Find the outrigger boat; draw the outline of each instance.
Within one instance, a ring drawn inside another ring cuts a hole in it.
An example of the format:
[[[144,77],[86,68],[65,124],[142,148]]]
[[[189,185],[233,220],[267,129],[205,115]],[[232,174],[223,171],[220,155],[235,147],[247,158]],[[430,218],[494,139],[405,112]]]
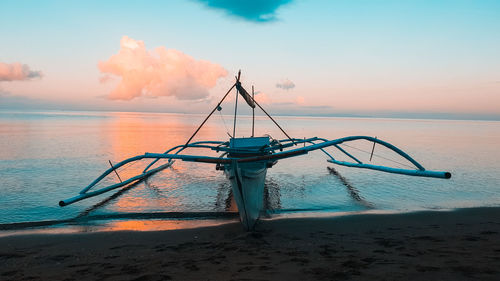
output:
[[[264,209],[264,189],[267,170],[276,164],[278,160],[304,155],[316,150],[320,150],[328,157],[327,161],[334,164],[350,167],[368,169],[391,173],[423,177],[443,178],[447,179],[451,177],[450,172],[427,170],[420,164],[406,153],[393,145],[380,139],[368,136],[351,136],[332,140],[316,137],[300,139],[290,137],[254,98],[252,86],[252,95],[248,94],[241,84],[240,80],[241,70],[236,77],[236,81],[185,144],[176,146],[162,153],[147,153],[126,159],[110,167],[96,179],[87,186],[76,196],[59,202],[59,206],[65,206],[142,180],[172,165],[177,160],[215,164],[218,171],[222,169],[231,183],[233,196],[236,202],[241,222],[246,230],[252,230]],[[270,136],[254,137],[254,121],[252,125],[252,137],[240,138],[235,137],[237,107],[239,94],[243,97],[248,105],[253,109],[253,121],[255,116],[255,106],[259,107],[277,126],[287,138],[282,140],[274,140]],[[236,98],[233,134],[228,141],[200,141],[191,143],[191,141],[216,110],[221,110],[221,105],[228,95],[236,87]],[[398,168],[364,163],[339,145],[358,140],[364,140],[373,143],[373,148],[377,144],[388,148],[413,164],[414,169]],[[107,176],[114,172],[119,176],[116,170],[129,163],[144,159],[154,159],[151,163],[138,175],[100,189],[91,191],[95,186]],[[198,155],[180,154],[191,148],[199,148],[211,150],[221,154],[217,157]],[[346,156],[351,161],[340,161],[324,149],[332,146],[337,152]],[[154,167],[160,159],[168,159],[167,163]]]

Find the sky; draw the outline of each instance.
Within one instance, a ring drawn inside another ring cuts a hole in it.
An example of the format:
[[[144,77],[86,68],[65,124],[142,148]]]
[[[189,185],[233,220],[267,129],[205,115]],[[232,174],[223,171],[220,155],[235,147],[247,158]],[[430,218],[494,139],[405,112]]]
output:
[[[416,0],[412,1],[356,0],[267,0],[244,1],[239,0],[101,1],[20,1],[0,0],[0,109],[15,110],[36,109],[136,111],[195,113],[208,113],[234,83],[238,70],[242,69],[241,84],[250,92],[253,84],[256,100],[273,115],[360,116],[416,118],[500,119],[500,1],[472,0]],[[229,114],[235,95],[230,95],[224,109]]]

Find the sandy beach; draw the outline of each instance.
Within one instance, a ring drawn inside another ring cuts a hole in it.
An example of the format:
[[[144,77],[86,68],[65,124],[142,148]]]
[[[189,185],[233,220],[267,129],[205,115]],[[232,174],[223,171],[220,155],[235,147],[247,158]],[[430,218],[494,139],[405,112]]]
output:
[[[234,223],[219,226],[193,229],[149,232],[137,232],[127,231],[72,234],[55,234],[16,235],[0,238],[0,280],[349,280],[500,280],[500,208],[473,208],[446,212],[422,212],[402,214],[371,214],[324,218],[303,218],[268,220],[261,221],[255,232],[244,232],[240,224]]]

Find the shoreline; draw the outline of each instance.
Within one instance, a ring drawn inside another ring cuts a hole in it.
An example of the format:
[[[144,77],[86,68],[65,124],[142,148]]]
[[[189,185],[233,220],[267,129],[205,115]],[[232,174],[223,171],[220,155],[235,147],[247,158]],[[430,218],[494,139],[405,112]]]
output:
[[[83,232],[90,232],[90,229],[95,229],[91,232],[112,231],[108,225],[113,224],[113,222],[150,221],[156,221],[162,224],[162,222],[177,222],[181,225],[184,221],[189,229],[197,226],[190,222],[199,221],[201,226],[218,225],[226,221],[238,218],[238,212],[158,212],[154,213],[129,213],[80,216],[73,218],[22,222],[0,223],[0,237],[11,235],[23,234],[23,232],[38,233],[42,234],[46,232],[56,233],[58,228],[64,233],[69,233],[72,228],[74,233]],[[171,230],[171,228],[152,227],[149,231],[156,230]],[[174,229],[179,229],[183,227],[175,227]],[[139,230],[133,228],[129,230]],[[81,231],[77,230],[81,227]]]
[[[399,280],[403,278],[411,280],[500,280],[500,207],[480,208],[460,209],[453,211],[427,211],[397,214],[361,214],[349,216],[310,218],[292,218],[265,220],[261,221],[254,232],[244,232],[239,222],[209,227],[163,231],[122,231],[67,234],[37,234],[0,237],[0,280],[124,280],[334,280],[338,279],[373,280]]]
[[[158,212],[156,213],[130,213],[116,214],[94,215],[86,217],[80,217],[61,219],[4,223],[0,223],[0,238],[15,235],[50,234],[67,234],[90,233],[121,231],[164,231],[199,228],[214,226],[238,222],[239,218],[238,212]],[[315,219],[319,218],[332,219],[339,217],[365,215],[407,214],[425,212],[447,212],[465,209],[490,208],[496,208],[496,206],[491,207],[477,207],[431,210],[426,209],[401,211],[395,210],[385,210],[371,209],[355,211],[324,211],[318,210],[277,213],[273,213],[268,216],[261,217],[260,221],[272,221],[286,219]],[[142,226],[138,227],[131,226],[135,221],[140,225],[142,221]],[[122,225],[118,228],[116,225]]]

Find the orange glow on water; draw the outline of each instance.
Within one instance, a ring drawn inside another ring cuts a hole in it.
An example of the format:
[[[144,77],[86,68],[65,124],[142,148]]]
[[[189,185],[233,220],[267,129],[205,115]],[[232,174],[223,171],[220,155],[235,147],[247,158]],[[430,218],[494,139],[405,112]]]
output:
[[[127,158],[147,152],[162,153],[172,147],[184,144],[190,136],[191,130],[186,130],[186,126],[193,126],[192,119],[198,118],[202,121],[203,116],[188,116],[164,114],[147,114],[147,118],[142,118],[143,113],[113,113],[110,123],[107,127],[112,129],[105,132],[106,140],[109,147],[111,161],[115,164]],[[187,163],[177,159],[173,166],[162,171],[146,181],[141,182],[122,195],[116,198],[113,204],[113,210],[120,212],[134,212],[148,207],[165,211],[171,211],[182,202],[186,200],[183,192],[176,192],[183,188],[183,183],[188,184],[189,178],[183,177],[194,171],[198,174],[203,174],[214,169],[214,165]],[[143,159],[143,160],[127,164],[117,170],[122,180],[141,174],[145,167],[155,159]],[[212,140],[217,140],[218,133],[216,127],[207,124],[199,133],[199,139]],[[194,149],[187,149],[181,154],[209,154],[213,156],[218,154],[206,150]],[[161,159],[152,168],[165,164],[169,160]],[[113,172],[109,177],[113,182],[120,182]],[[180,176],[181,180],[175,178]],[[196,130],[195,126],[192,131]]]
[[[113,231],[159,231],[183,229],[190,229],[194,228],[216,226],[230,223],[234,223],[238,220],[234,219],[235,220],[155,220],[148,220],[114,221],[101,225],[83,226],[70,226],[51,228],[30,229],[22,230],[4,231],[0,232],[0,237],[3,237],[17,235],[43,234],[63,234],[98,232]]]
[[[170,220],[172,221],[158,220],[131,220],[129,221],[115,221],[105,225],[103,231],[118,231],[122,230],[145,231],[170,230],[190,228],[200,227],[200,221],[178,221]],[[215,221],[214,224],[206,224],[209,225],[214,225]]]

